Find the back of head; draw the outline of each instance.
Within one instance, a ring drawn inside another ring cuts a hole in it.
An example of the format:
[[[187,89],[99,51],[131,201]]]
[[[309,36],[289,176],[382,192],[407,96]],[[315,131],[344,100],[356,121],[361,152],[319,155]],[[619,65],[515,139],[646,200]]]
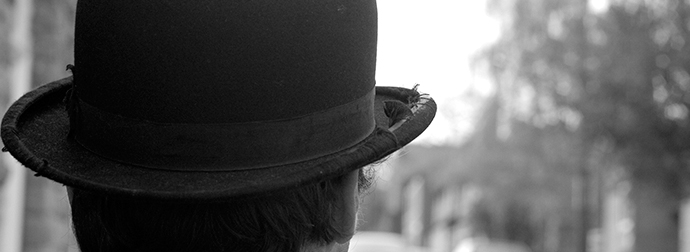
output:
[[[147,252],[160,251],[172,252],[257,251],[300,251],[306,245],[314,245],[318,246],[333,243],[336,237],[351,236],[351,230],[343,230],[337,218],[339,190],[343,176],[289,190],[281,191],[259,196],[242,197],[226,201],[212,202],[187,202],[165,201],[108,195],[77,189],[71,189],[72,218],[76,237],[82,252],[135,251]],[[358,171],[358,193],[365,193],[373,179],[373,169],[368,166]]]

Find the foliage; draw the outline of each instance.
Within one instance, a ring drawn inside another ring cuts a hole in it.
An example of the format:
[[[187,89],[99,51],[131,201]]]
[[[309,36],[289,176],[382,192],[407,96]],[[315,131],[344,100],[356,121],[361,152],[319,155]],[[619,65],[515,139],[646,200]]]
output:
[[[612,1],[607,11],[595,13],[589,10],[586,0],[530,0],[507,2],[494,0],[494,11],[507,15],[503,38],[483,55],[483,59],[490,63],[512,119],[541,127],[551,126],[560,127],[581,140],[572,149],[582,153],[582,161],[593,158],[592,148],[604,142],[611,149],[596,162],[610,160],[627,168],[635,184],[662,188],[669,201],[679,202],[686,189],[682,187],[688,175],[688,154],[690,150],[690,121],[688,110],[690,106],[690,53],[690,4],[676,0],[660,1]],[[638,250],[643,251],[668,251],[663,248],[640,249],[644,240],[638,236]],[[591,164],[583,163],[583,169],[591,169]],[[638,204],[638,208],[641,212],[646,206]],[[649,239],[669,239],[661,236]],[[638,233],[646,227],[638,227]]]
[[[506,90],[532,94],[531,105],[517,104],[517,107],[529,106],[525,111],[514,111],[515,117],[537,124],[563,124],[574,130],[579,130],[589,139],[604,137],[612,138],[619,148],[643,148],[665,152],[679,152],[690,148],[688,108],[690,100],[690,75],[686,70],[690,64],[687,54],[690,49],[685,42],[689,38],[687,13],[690,8],[687,4],[674,1],[648,3],[644,2],[626,2],[620,5],[612,5],[607,13],[591,14],[586,12],[582,1],[563,0],[559,1],[541,1],[533,0],[516,3],[510,24],[502,41],[485,54],[497,75],[511,77],[500,79]]]

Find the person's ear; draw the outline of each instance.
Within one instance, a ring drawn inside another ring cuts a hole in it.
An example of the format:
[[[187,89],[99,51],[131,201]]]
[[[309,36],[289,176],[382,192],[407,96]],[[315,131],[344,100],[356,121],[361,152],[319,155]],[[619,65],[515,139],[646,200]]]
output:
[[[355,232],[357,220],[357,216],[359,205],[358,180],[359,180],[359,170],[355,170],[345,175],[336,185],[336,189],[339,196],[336,205],[337,212],[335,218],[337,221],[338,228],[343,234],[334,238],[337,243],[343,244],[347,243],[351,239]]]

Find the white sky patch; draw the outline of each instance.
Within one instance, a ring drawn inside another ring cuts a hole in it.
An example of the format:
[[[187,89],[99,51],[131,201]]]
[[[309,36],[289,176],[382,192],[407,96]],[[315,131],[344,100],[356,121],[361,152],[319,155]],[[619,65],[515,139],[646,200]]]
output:
[[[609,6],[610,5],[609,0],[589,0],[588,2],[588,6],[591,12],[592,11],[594,13],[600,13],[605,12],[608,10]]]
[[[498,39],[500,27],[499,21],[489,16],[486,11],[486,0],[459,1],[455,0],[378,0],[379,22],[377,68],[376,80],[378,86],[400,86],[410,88],[419,83],[421,92],[428,93],[435,99],[439,107],[439,111],[433,123],[417,142],[438,143],[445,143],[464,134],[471,128],[467,116],[457,115],[469,113],[470,108],[479,106],[456,100],[470,89],[486,90],[485,85],[492,85],[487,77],[472,71],[472,59],[481,49],[485,48]]]

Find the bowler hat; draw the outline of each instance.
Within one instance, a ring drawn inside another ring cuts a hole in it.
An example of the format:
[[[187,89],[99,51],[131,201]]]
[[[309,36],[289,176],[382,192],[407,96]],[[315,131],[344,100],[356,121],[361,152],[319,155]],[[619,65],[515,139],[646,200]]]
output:
[[[372,0],[264,0],[242,1],[210,0],[189,1],[105,0],[78,0],[76,13],[74,65],[67,66],[73,76],[46,84],[24,95],[11,106],[3,118],[1,133],[5,149],[35,173],[66,185],[105,193],[165,199],[220,199],[287,189],[337,176],[369,164],[390,154],[413,140],[431,123],[436,111],[434,100],[413,88],[375,87],[377,24],[376,3]]]

